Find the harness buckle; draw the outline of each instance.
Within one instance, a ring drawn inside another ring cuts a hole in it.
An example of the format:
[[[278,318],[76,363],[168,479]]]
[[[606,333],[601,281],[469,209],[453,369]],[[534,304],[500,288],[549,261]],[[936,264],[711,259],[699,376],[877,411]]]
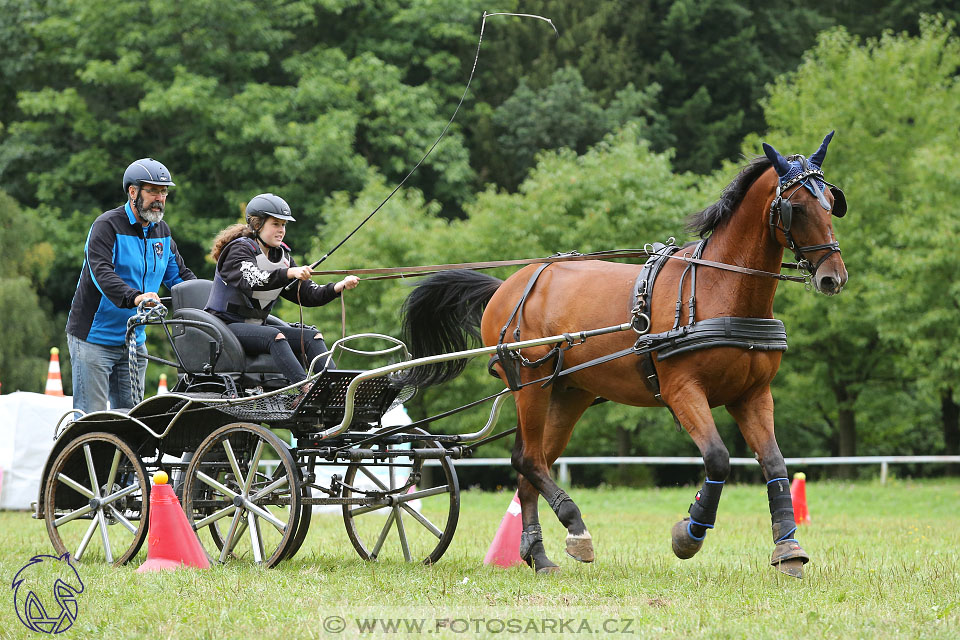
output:
[[[645,335],[650,331],[651,325],[650,319],[648,315],[640,311],[639,304],[632,310],[632,316],[631,327],[637,335]],[[644,323],[641,327],[640,320]]]

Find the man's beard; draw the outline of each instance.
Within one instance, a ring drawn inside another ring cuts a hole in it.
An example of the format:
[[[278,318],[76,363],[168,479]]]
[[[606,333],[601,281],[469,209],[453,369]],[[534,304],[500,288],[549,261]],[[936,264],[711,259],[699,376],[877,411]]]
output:
[[[156,224],[162,220],[164,213],[164,204],[156,200],[150,208],[144,208],[142,195],[138,195],[136,203],[136,208],[142,218],[148,222]]]

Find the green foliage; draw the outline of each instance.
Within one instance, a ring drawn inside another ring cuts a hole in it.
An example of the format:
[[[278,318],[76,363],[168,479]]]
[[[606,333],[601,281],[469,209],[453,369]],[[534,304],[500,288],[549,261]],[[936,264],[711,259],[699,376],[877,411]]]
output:
[[[38,392],[43,390],[50,347],[62,342],[50,319],[49,304],[38,295],[37,283],[49,273],[53,256],[52,244],[44,240],[43,230],[45,226],[37,213],[21,207],[7,194],[0,191],[0,315],[0,325],[3,329],[3,337],[0,341],[0,380],[5,394],[18,390]]]
[[[953,204],[960,195],[955,169],[943,161],[958,142],[957,82],[960,48],[952,26],[935,19],[925,19],[919,37],[889,34],[863,44],[841,28],[824,34],[796,73],[777,81],[764,108],[773,129],[767,139],[784,152],[812,153],[819,136],[834,128],[838,131],[824,166],[827,176],[845,189],[851,213],[835,225],[851,280],[838,299],[808,295],[792,287],[779,293],[776,312],[787,322],[792,348],[786,357],[777,400],[798,396],[808,405],[786,415],[799,424],[819,431],[825,421],[831,434],[840,410],[856,411],[858,424],[867,426],[873,439],[895,441],[898,435],[879,436],[899,424],[910,424],[917,413],[936,415],[930,397],[920,392],[911,379],[938,390],[958,385],[955,353],[960,344],[955,322],[957,299],[953,276],[958,266],[951,235],[957,223]],[[913,442],[903,446],[922,450],[931,443],[929,419],[913,425]],[[755,137],[744,148],[756,148]]]

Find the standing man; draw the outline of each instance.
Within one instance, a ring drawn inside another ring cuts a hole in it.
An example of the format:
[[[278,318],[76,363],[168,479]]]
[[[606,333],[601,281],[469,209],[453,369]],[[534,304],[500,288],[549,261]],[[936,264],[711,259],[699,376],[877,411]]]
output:
[[[108,398],[112,409],[131,408],[134,404],[125,342],[127,321],[141,302],[159,302],[158,290],[161,283],[168,287],[196,277],[184,264],[167,224],[162,221],[168,190],[174,184],[166,167],[152,158],[143,158],[129,165],[123,175],[123,188],[126,195],[126,204],[99,215],[91,226],[85,246],[85,257],[66,327],[72,372],[73,407],[86,413],[107,409]],[[147,363],[144,326],[136,327],[137,365],[140,388],[144,386]]]

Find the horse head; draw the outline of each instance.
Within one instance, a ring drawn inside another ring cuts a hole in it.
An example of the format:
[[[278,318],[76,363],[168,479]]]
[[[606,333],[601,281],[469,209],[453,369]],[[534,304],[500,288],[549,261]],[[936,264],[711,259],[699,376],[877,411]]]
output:
[[[828,295],[838,294],[848,279],[848,274],[840,255],[840,249],[833,232],[831,215],[839,218],[845,215],[847,207],[843,192],[836,186],[826,181],[821,167],[834,132],[830,132],[813,155],[809,159],[801,155],[783,156],[769,144],[763,142],[763,149],[778,176],[777,189],[770,206],[768,219],[771,234],[775,241],[793,252],[800,267],[808,271],[817,290]]]

